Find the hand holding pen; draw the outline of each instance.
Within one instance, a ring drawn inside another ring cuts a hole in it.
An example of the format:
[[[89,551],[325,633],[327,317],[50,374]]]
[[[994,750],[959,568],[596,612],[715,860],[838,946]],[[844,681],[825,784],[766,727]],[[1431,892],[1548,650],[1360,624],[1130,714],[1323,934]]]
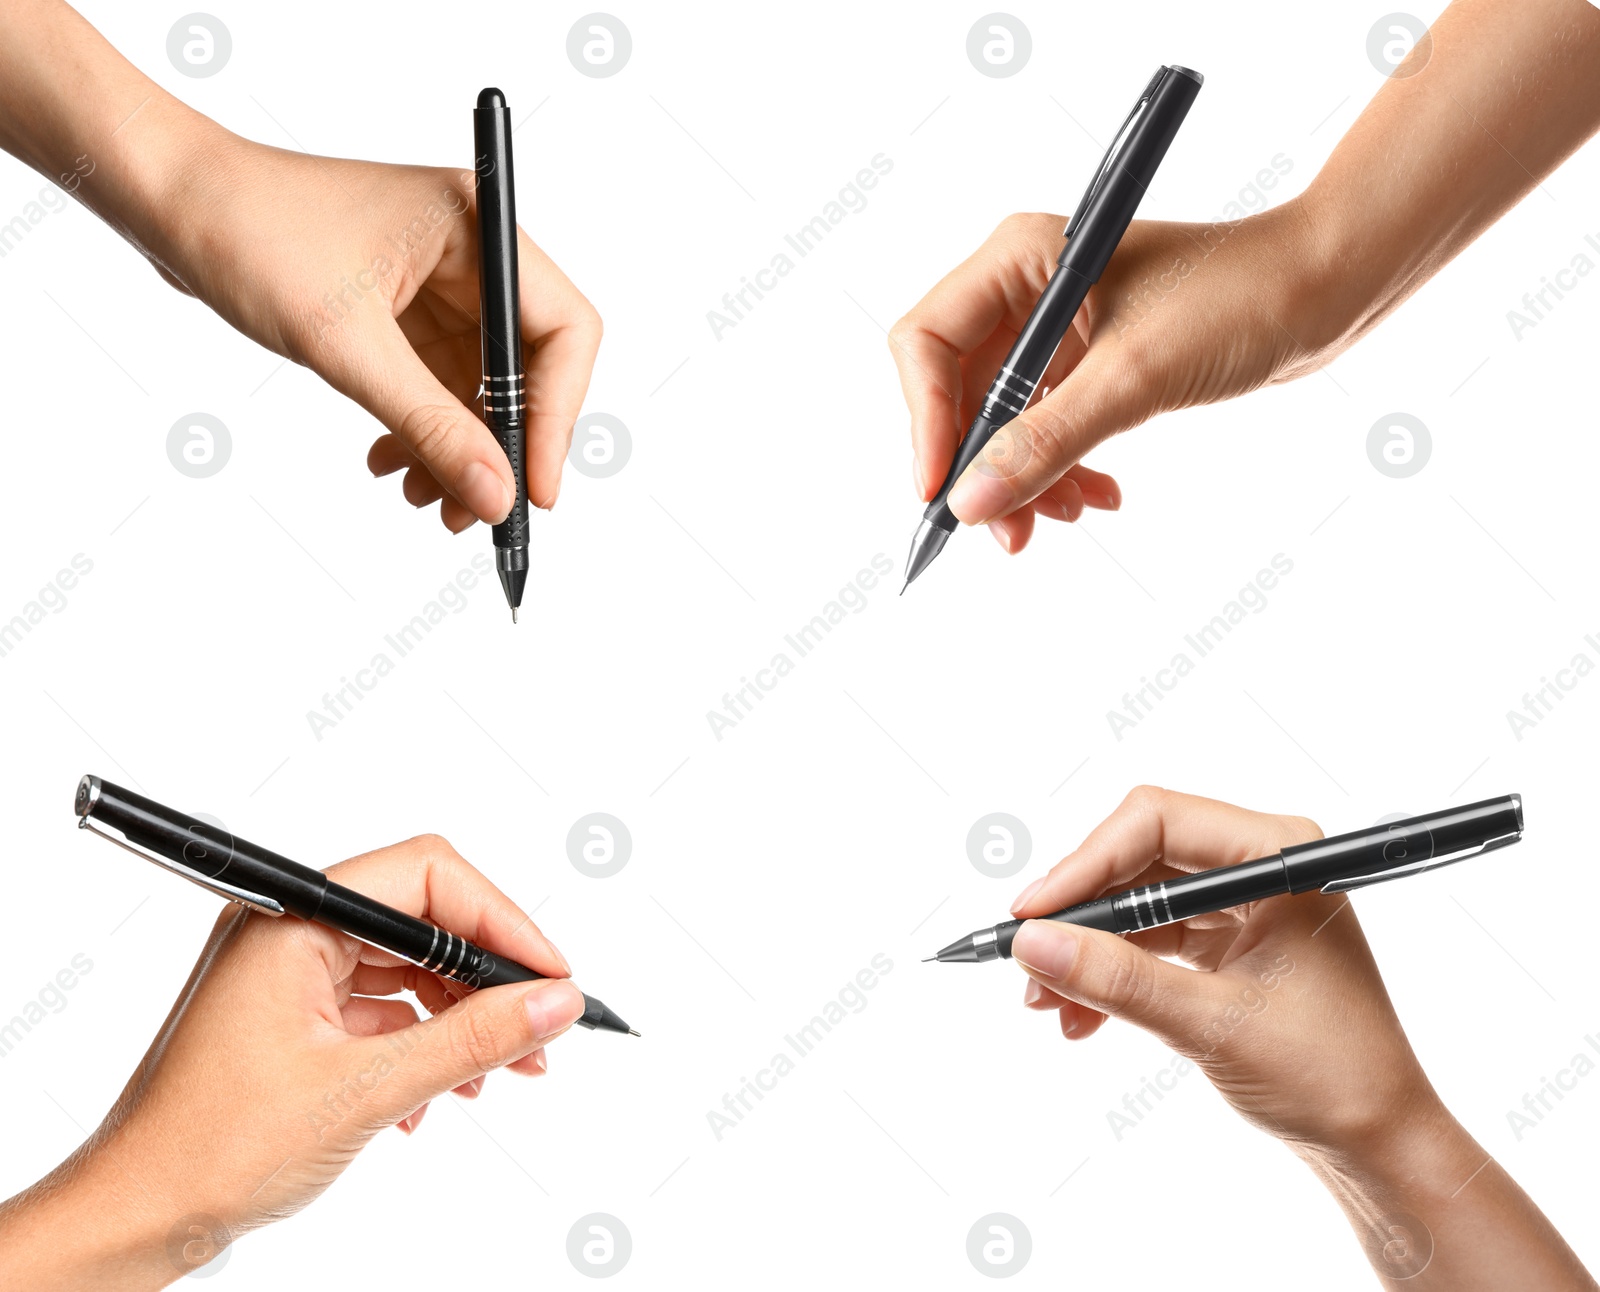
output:
[[[547,1071],[546,1047],[571,1027],[585,1007],[563,957],[522,910],[438,836],[424,836],[332,866],[328,878],[396,909],[464,932],[498,956],[531,966],[550,978],[473,992],[320,924],[297,919],[266,919],[230,905],[221,914],[181,997],[101,1131],[66,1165],[15,1201],[33,1232],[48,1235],[35,1277],[17,1286],[62,1287],[63,1235],[72,1234],[74,1287],[161,1286],[175,1278],[168,1233],[180,1218],[193,1217],[207,1233],[193,1236],[190,1251],[212,1254],[233,1237],[299,1210],[327,1188],[374,1135],[390,1125],[414,1132],[432,1100],[448,1092],[476,1099],[489,1072],[500,1068],[534,1077]],[[27,1244],[14,1244],[0,1213],[0,1247],[8,1252],[0,1282],[28,1277]],[[82,1216],[122,1216],[120,1226],[83,1225]],[[424,1180],[426,1197],[451,1193],[439,1180]],[[422,1019],[400,993],[411,992],[432,1017]],[[95,863],[80,853],[78,871]]]
[[[1105,1118],[1115,1142],[1161,1134],[1177,1111],[1159,1108],[1200,1071],[1244,1119],[1289,1146],[1336,1197],[1376,1273],[1392,1288],[1593,1288],[1578,1260],[1536,1206],[1443,1105],[1412,1050],[1347,894],[1308,891],[1122,935],[1040,918],[1111,892],[1207,873],[1285,852],[1323,837],[1310,819],[1259,813],[1207,799],[1146,787],[1137,789],[1067,857],[1023,891],[1012,911],[1028,921],[1016,932],[1012,953],[1029,978],[1024,1002],[1034,1011],[1059,1013],[1061,1031],[1071,1041],[1092,1037],[1109,1015],[1148,1030],[1176,1053],[1152,1056]],[[1447,967],[1459,952],[1453,948],[1439,957]],[[1207,1176],[1203,1162],[1186,1175]]]

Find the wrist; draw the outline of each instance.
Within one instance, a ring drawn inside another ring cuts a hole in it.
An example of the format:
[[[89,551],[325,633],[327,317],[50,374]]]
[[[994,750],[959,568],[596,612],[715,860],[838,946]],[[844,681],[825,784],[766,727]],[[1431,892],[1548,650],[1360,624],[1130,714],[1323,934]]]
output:
[[[153,86],[152,98],[127,123],[103,157],[87,156],[83,161],[91,167],[76,195],[147,256],[165,266],[180,259],[189,241],[193,217],[206,205],[207,175],[217,172],[219,159],[237,142],[237,136]]]
[[[1385,262],[1386,246],[1373,236],[1361,210],[1351,208],[1330,185],[1315,180],[1306,191],[1285,205],[1293,207],[1298,229],[1298,248],[1301,261],[1297,278],[1298,316],[1303,342],[1321,365],[1331,361],[1372,329],[1397,303],[1393,286],[1399,270]]]

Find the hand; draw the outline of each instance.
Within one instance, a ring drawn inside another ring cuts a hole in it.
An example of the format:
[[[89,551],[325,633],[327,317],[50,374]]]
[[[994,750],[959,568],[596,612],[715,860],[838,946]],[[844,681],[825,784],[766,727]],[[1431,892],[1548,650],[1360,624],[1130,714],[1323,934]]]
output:
[[[161,1287],[189,1271],[168,1242],[180,1221],[191,1224],[187,1258],[201,1265],[234,1237],[299,1210],[325,1190],[375,1134],[389,1126],[415,1132],[432,1099],[448,1091],[475,1099],[488,1072],[502,1066],[533,1077],[546,1071],[545,1046],[564,1033],[584,1010],[564,959],[520,909],[440,838],[425,836],[341,863],[327,873],[339,883],[421,917],[548,976],[550,980],[464,992],[461,986],[327,928],[288,916],[274,919],[230,907],[220,918],[173,1011],[119,1100],[87,1143],[52,1176],[0,1208],[0,1246],[8,1251],[0,1288]],[[420,1022],[413,1006],[393,996],[410,990],[433,1017]]]
[[[1007,552],[1021,551],[1032,534],[1035,516],[1076,522],[1085,506],[1115,511],[1122,500],[1116,481],[1081,465],[1082,458],[1099,443],[1164,411],[1228,398],[1312,370],[1329,336],[1332,310],[1315,315],[1311,277],[1313,230],[1297,201],[1232,224],[1199,225],[1138,221],[1131,225],[1103,276],[1089,294],[1040,383],[1041,398],[996,434],[950,492],[949,507],[966,524],[988,523]],[[1013,215],[1004,221],[980,249],[937,284],[890,332],[890,343],[912,418],[915,484],[925,502],[937,492],[987,388],[1057,264],[1066,218],[1058,215]]]
[[[1112,891],[1271,855],[1288,845],[1322,837],[1317,825],[1303,818],[1260,814],[1214,801],[1146,787],[1134,791],[1076,850],[1023,892],[1012,912],[1028,918],[1015,935],[1012,954],[1030,977],[1025,1001],[1033,1009],[1059,1012],[1062,1033],[1074,1040],[1091,1036],[1110,1015],[1136,1023],[1197,1065],[1238,1113],[1292,1147],[1338,1201],[1381,1283],[1397,1292],[1500,1292],[1509,1287],[1595,1292],[1596,1285],[1538,1207],[1448,1112],[1432,1088],[1403,1032],[1347,896],[1289,895],[1123,937],[1034,918]]]
[[[233,136],[202,117],[188,115],[181,130],[200,137],[186,152],[185,178],[159,210],[160,225],[139,241],[165,279],[204,301],[233,326],[268,348],[310,368],[375,416],[388,430],[372,446],[367,463],[376,476],[405,470],[404,495],[417,508],[442,500],[440,518],[451,531],[504,519],[515,499],[515,481],[507,457],[476,412],[482,371],[474,172],[314,157],[272,148]],[[535,506],[552,507],[559,492],[562,467],[602,335],[599,315],[553,262],[519,229],[519,279],[528,411],[526,462],[528,497]]]
[[[1357,1151],[1374,1141],[1400,1117],[1430,1112],[1439,1104],[1396,1016],[1348,897],[1306,894],[1273,899],[1124,937],[1034,918],[1017,932],[1012,954],[1030,976],[1026,1002],[1034,1009],[1058,1011],[1063,1034],[1077,1041],[1092,1035],[1110,1014],[1144,1027],[1200,1068],[1235,1109],[1258,1127],[1297,1146]],[[1147,787],[1135,790],[1079,847],[1024,892],[1012,912],[1024,917],[1046,914],[1109,892],[1271,855],[1286,846],[1322,837],[1316,825],[1303,818],[1261,814],[1219,802]]]

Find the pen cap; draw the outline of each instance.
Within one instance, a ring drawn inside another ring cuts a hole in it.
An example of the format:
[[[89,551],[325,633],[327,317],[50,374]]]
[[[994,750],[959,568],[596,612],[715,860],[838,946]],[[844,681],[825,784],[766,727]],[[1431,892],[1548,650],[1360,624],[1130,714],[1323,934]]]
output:
[[[1134,216],[1165,155],[1200,90],[1203,77],[1188,68],[1169,66],[1162,68],[1148,89],[1142,111],[1136,107],[1131,126],[1113,143],[1091,188],[1069,226],[1070,238],[1057,263],[1092,282],[1097,281]]]
[[[1497,840],[1514,840],[1523,833],[1521,796],[1513,794],[1283,849],[1281,854],[1291,893],[1320,889],[1335,881],[1417,867],[1421,864],[1479,850]]]
[[[303,918],[313,919],[321,906],[328,881],[323,874],[233,836],[225,830],[182,814],[126,789],[91,775],[80,780],[75,799],[75,813],[83,820],[117,830],[130,842],[207,878],[222,881],[243,890],[273,898],[287,910]]]

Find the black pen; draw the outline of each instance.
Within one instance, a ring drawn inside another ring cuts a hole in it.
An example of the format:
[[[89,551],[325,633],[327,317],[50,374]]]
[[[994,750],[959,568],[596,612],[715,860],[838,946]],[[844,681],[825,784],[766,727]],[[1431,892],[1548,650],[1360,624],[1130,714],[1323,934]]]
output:
[[[473,989],[534,980],[545,977],[517,963],[495,955],[462,938],[329,880],[325,875],[92,775],[85,775],[78,786],[74,805],[80,826],[227,900],[276,918],[288,913],[330,927],[401,957],[430,972]],[[585,995],[585,1012],[576,1022],[586,1028],[639,1035],[599,1000]],[[121,833],[121,839],[99,828],[102,824]]]
[[[1089,291],[1109,262],[1203,82],[1201,74],[1180,66],[1163,66],[1156,72],[1118,132],[1063,233],[1067,241],[1054,272],[987,391],[983,405],[960,444],[942,486],[928,506],[911,545],[906,570],[906,587],[934,560],[959,522],[946,504],[949,491],[997,431],[1024,410]]]
[[[516,485],[516,500],[506,519],[492,528],[496,569],[515,623],[528,572],[528,505],[525,458],[526,407],[520,310],[511,117],[504,95],[497,88],[485,88],[479,95],[474,115],[479,261],[483,418],[509,459]]]
[[[1196,873],[1095,899],[1040,918],[1123,934],[1145,930],[1277,896],[1312,891],[1339,893],[1428,871],[1519,842],[1523,832],[1522,796],[1513,794],[1287,848],[1274,856]],[[929,959],[944,962],[979,963],[1012,956],[1012,941],[1023,920],[1013,919],[955,941]]]

